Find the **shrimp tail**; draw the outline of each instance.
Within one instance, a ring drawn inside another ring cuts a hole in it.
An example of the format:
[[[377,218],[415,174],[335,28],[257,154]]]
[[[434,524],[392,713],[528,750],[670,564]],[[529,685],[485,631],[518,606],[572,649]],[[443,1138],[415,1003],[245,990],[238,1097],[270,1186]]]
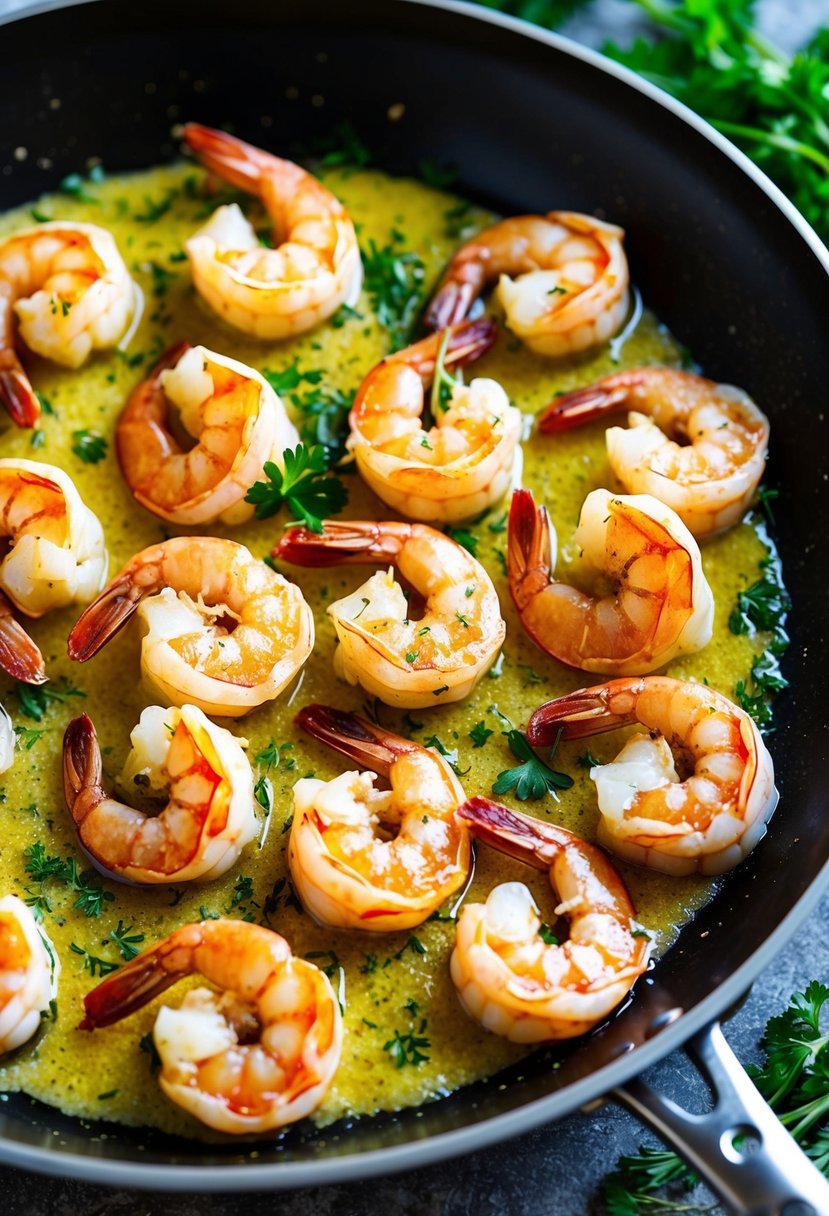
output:
[[[186,146],[208,170],[238,189],[255,194],[259,192],[262,169],[271,158],[261,150],[224,132],[195,123],[186,123],[183,132],[183,139]]]
[[[542,870],[547,870],[572,837],[569,833],[564,833],[551,824],[545,824],[533,818],[513,811],[482,796],[476,796],[469,799],[458,808],[455,814],[472,832],[475,836],[497,850]]]
[[[451,270],[431,301],[424,315],[424,327],[429,330],[439,330],[460,324],[467,316],[472,305],[484,288],[487,277],[487,262],[483,255],[466,260],[456,257]],[[482,255],[485,250],[476,250],[476,254]]]
[[[457,325],[448,340],[444,357],[444,366],[464,365],[478,359],[496,342],[498,334],[498,324],[493,318],[484,317],[476,320]]]
[[[107,795],[102,786],[102,758],[94,726],[88,715],[84,713],[71,721],[65,731],[63,745],[63,771],[64,793],[67,806],[76,825],[80,827],[88,812]]]
[[[320,534],[302,526],[289,528],[272,551],[272,556],[301,566],[310,567],[396,561],[410,525],[393,523],[325,520]]]
[[[527,726],[527,738],[532,747],[552,746],[559,734],[567,741],[613,730],[636,721],[635,707],[637,699],[644,686],[642,678],[628,679],[622,678],[591,688],[584,688],[548,702],[534,711]]]
[[[631,384],[613,386],[601,382],[559,396],[540,414],[538,421],[538,430],[543,433],[558,433],[582,426],[624,406],[629,398]]]
[[[14,351],[7,351],[2,354],[3,366],[0,366],[0,402],[16,425],[21,428],[33,428],[40,417],[40,404],[23,367]]]
[[[518,488],[513,495],[510,511],[508,529],[507,559],[510,591],[519,612],[523,612],[535,596],[550,583],[553,564],[553,546],[549,516],[544,506],[536,507],[531,491]]]
[[[12,614],[11,605],[0,592],[0,668],[14,679],[23,683],[39,685],[44,683],[47,679],[43,657],[39,649]]]
[[[358,716],[319,704],[311,704],[301,709],[295,720],[298,725],[316,738],[333,749],[387,777],[392,766],[399,757],[417,749],[412,743]]]
[[[78,1029],[90,1031],[110,1025],[132,1014],[173,985],[181,978],[193,970],[193,953],[203,940],[206,921],[182,926],[161,942],[143,952],[86,994],[84,1001],[85,1016],[79,1024]]]
[[[126,574],[111,583],[92,604],[85,609],[70,633],[67,644],[69,658],[83,663],[91,658],[125,625],[135,611],[141,599],[155,591],[155,587],[138,585]]]

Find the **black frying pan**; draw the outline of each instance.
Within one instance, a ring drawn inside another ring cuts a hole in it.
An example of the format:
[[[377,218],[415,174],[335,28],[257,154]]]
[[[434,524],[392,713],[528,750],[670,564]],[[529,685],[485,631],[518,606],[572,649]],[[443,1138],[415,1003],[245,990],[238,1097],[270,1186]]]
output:
[[[459,191],[507,213],[558,208],[600,212],[625,226],[633,276],[646,301],[692,351],[710,377],[744,385],[773,421],[770,482],[781,489],[777,536],[795,606],[786,670],[793,687],[780,701],[773,749],[782,800],[767,837],[638,989],[632,1003],[601,1031],[567,1051],[541,1051],[518,1069],[415,1111],[346,1123],[320,1133],[300,1125],[249,1157],[244,1144],[214,1147],[118,1126],[85,1125],[14,1094],[1,1106],[0,1161],[98,1182],[182,1190],[287,1188],[421,1165],[491,1143],[563,1115],[618,1087],[691,1037],[721,1095],[720,1105],[701,1125],[633,1082],[619,1095],[676,1138],[737,1210],[780,1211],[796,1176],[810,1204],[797,1213],[829,1212],[829,1190],[803,1160],[770,1153],[778,1125],[745,1085],[716,1028],[699,1034],[736,1000],[811,911],[826,884],[829,829],[825,795],[827,752],[822,679],[815,674],[824,654],[826,531],[829,503],[825,325],[829,312],[829,255],[774,187],[742,156],[682,107],[623,70],[561,39],[471,7],[389,0],[239,0],[217,4],[199,0],[99,0],[71,7],[60,5],[0,28],[0,208],[29,199],[97,155],[112,172],[143,167],[177,155],[173,124],[190,117],[212,126],[230,122],[242,137],[289,155],[348,117],[392,173],[412,172],[422,157],[459,166]],[[747,1172],[720,1138],[738,1125],[755,1128],[762,1144]]]

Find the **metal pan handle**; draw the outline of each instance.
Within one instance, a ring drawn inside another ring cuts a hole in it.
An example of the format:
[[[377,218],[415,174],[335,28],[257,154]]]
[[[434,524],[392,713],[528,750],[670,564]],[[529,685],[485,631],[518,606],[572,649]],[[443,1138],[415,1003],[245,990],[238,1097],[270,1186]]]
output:
[[[666,1140],[700,1175],[730,1212],[753,1216],[829,1216],[829,1183],[800,1149],[756,1089],[729,1046],[717,1021],[691,1039],[685,1049],[707,1080],[715,1100],[714,1109],[702,1115],[692,1114],[636,1078],[610,1095],[624,1104]]]

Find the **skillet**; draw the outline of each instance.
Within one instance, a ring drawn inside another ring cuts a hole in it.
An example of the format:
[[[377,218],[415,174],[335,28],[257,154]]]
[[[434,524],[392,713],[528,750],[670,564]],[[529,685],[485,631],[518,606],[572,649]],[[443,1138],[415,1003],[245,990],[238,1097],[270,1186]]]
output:
[[[792,687],[779,701],[772,747],[782,802],[766,837],[607,1027],[572,1048],[541,1050],[519,1067],[415,1111],[345,1122],[320,1132],[300,1125],[273,1142],[215,1147],[121,1126],[84,1123],[12,1094],[0,1112],[0,1161],[103,1183],[173,1190],[285,1188],[332,1182],[422,1165],[506,1138],[613,1093],[671,1136],[736,1211],[777,1212],[799,1196],[806,1206],[785,1207],[790,1216],[829,1211],[829,1189],[788,1140],[741,1073],[715,1024],[814,908],[829,879],[829,818],[825,813],[826,736],[821,684],[811,675],[822,654],[827,598],[820,584],[828,553],[823,521],[829,510],[827,419],[824,410],[824,329],[829,310],[829,254],[780,193],[749,161],[684,108],[630,73],[563,39],[467,5],[404,0],[323,0],[234,0],[233,5],[195,0],[97,0],[72,6],[59,1],[2,26],[0,42],[0,209],[29,199],[97,156],[113,172],[142,168],[177,155],[174,124],[191,117],[210,125],[232,124],[239,136],[290,155],[348,118],[391,173],[413,172],[421,158],[458,166],[458,192],[508,214],[557,208],[599,212],[625,227],[632,275],[646,302],[692,352],[708,376],[743,385],[772,419],[770,483],[781,489],[777,538],[795,608],[786,671]],[[714,1111],[702,1120],[673,1108],[632,1078],[688,1039],[719,1096]],[[750,1133],[741,1150],[732,1144],[734,1131]]]

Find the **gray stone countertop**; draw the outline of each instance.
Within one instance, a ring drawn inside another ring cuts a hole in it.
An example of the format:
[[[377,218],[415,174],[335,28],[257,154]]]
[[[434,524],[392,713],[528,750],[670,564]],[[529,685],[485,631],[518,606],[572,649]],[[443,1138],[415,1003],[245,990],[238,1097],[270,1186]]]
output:
[[[587,1115],[581,1113],[466,1158],[394,1176],[345,1185],[305,1189],[287,1194],[181,1195],[115,1190],[0,1167],[0,1212],[7,1216],[144,1216],[170,1212],[180,1216],[440,1216],[581,1216],[595,1209],[599,1183],[621,1154],[636,1154],[640,1145],[658,1143],[630,1114],[611,1103]],[[757,1058],[758,1041],[768,1017],[783,1010],[791,994],[815,978],[829,978],[829,894],[803,928],[755,984],[747,1001],[726,1026],[726,1035],[741,1061]],[[794,48],[818,24],[829,23],[829,0],[761,0],[758,6],[763,30],[786,48]],[[595,0],[563,30],[572,37],[599,48],[608,37],[625,44],[641,25],[636,9],[624,0]],[[699,1075],[682,1053],[675,1053],[646,1075],[645,1080],[690,1109],[704,1108],[706,1089]],[[28,0],[0,0],[0,15],[26,7]],[[700,1203],[710,1203],[710,1197],[699,1191]]]

